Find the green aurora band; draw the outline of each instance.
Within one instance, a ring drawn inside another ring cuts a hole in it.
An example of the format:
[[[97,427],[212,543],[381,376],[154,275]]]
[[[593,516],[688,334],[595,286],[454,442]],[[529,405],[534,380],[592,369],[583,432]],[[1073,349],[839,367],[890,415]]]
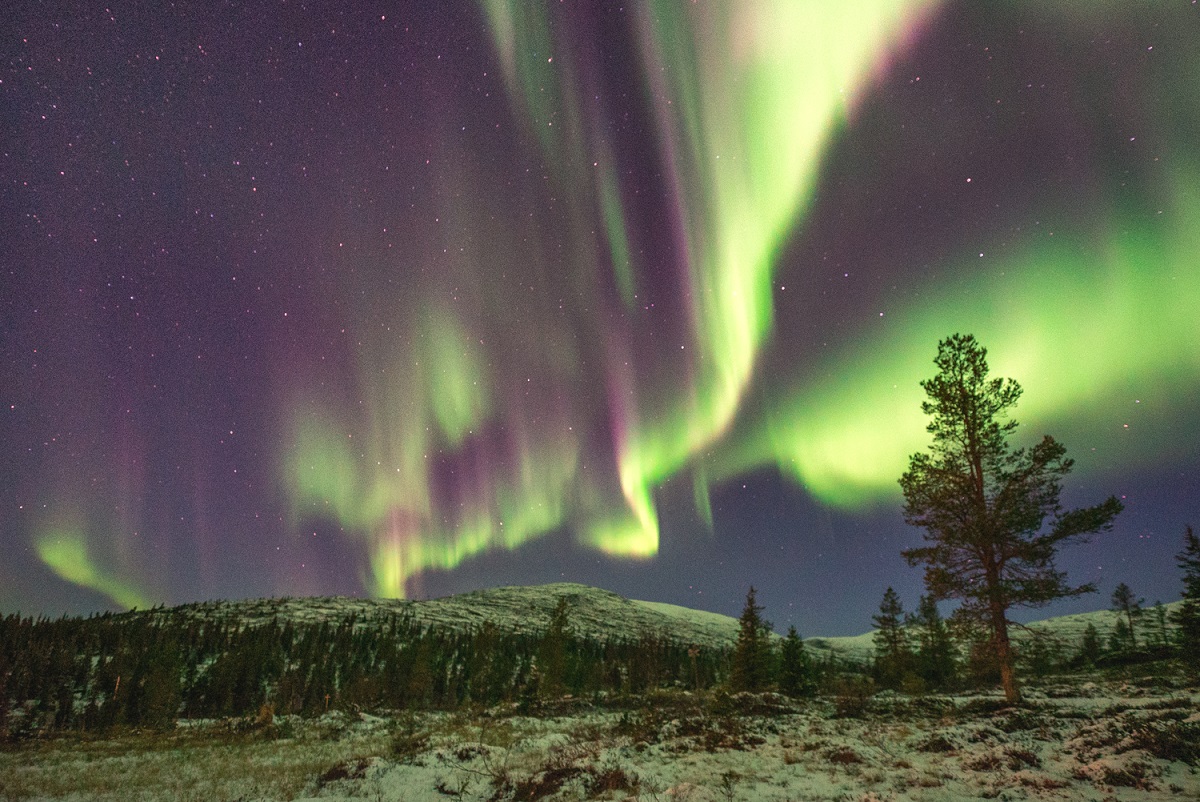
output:
[[[806,211],[826,147],[835,131],[846,124],[856,102],[871,85],[876,69],[911,34],[936,3],[882,1],[834,4],[780,2],[754,4],[755,14],[733,3],[684,6],[669,2],[654,3],[642,35],[647,74],[654,77],[653,94],[660,99],[660,136],[667,144],[674,195],[685,230],[694,343],[691,386],[682,393],[683,401],[641,419],[621,459],[621,483],[639,515],[642,537],[657,539],[650,491],[728,432],[772,325],[773,273],[779,249]],[[706,491],[697,493],[701,515],[707,518]]]
[[[152,604],[147,596],[129,582],[110,575],[89,554],[87,540],[82,530],[73,521],[46,526],[36,539],[34,545],[39,558],[58,576],[64,580],[102,594],[124,608],[149,608]]]
[[[810,5],[781,0],[751,6],[655,4],[638,19],[648,94],[659,110],[659,132],[683,235],[692,330],[683,351],[687,385],[669,398],[641,380],[629,337],[608,344],[609,417],[616,423],[615,463],[621,503],[615,503],[607,479],[586,468],[567,413],[551,427],[506,403],[492,403],[478,332],[466,332],[470,317],[441,309],[423,316],[422,331],[377,343],[359,370],[367,421],[339,427],[339,415],[319,400],[297,404],[286,471],[298,517],[320,511],[370,538],[373,592],[401,597],[408,579],[429,568],[449,568],[489,548],[513,548],[568,522],[582,542],[615,556],[646,557],[657,553],[659,532],[652,491],[727,432],[772,326],[771,279],[776,252],[805,210],[825,148],[889,52],[902,45],[934,3],[896,0]],[[483,3],[516,114],[527,122],[561,192],[573,195],[567,227],[581,286],[591,286],[607,264],[626,309],[635,304],[639,280],[629,244],[614,161],[602,138],[597,110],[581,103],[583,80],[558,50],[550,22],[535,3],[489,0]],[[498,412],[517,446],[517,469],[491,471],[449,514],[434,501],[431,453],[455,449]],[[578,372],[573,354],[548,374],[556,379]],[[603,243],[588,235],[595,218],[603,221]],[[568,340],[544,331],[537,347]]]
[[[569,526],[580,542],[613,556],[647,557],[657,553],[659,534],[654,491],[671,477],[686,474],[694,485],[698,517],[712,523],[708,486],[762,466],[776,466],[824,503],[852,510],[894,500],[907,456],[927,444],[918,381],[930,374],[937,340],[955,331],[975,333],[990,349],[993,371],[1018,378],[1028,390],[1017,413],[1026,431],[1044,425],[1069,436],[1097,419],[1123,428],[1134,401],[1180,416],[1200,373],[1194,311],[1200,303],[1195,254],[1200,253],[1200,175],[1184,140],[1163,142],[1175,172],[1157,175],[1159,214],[1118,207],[1088,230],[1065,223],[986,264],[945,264],[950,280],[920,289],[867,338],[839,351],[804,376],[769,380],[755,375],[773,347],[774,281],[779,253],[807,213],[824,154],[886,62],[937,9],[938,3],[877,0],[849,3],[680,4],[663,0],[636,17],[647,101],[657,112],[658,139],[686,265],[681,279],[691,328],[672,352],[671,383],[654,375],[664,356],[638,353],[636,328],[595,322],[591,331],[602,348],[606,388],[589,386],[575,332],[538,320],[538,333],[499,334],[485,321],[509,313],[482,300],[397,313],[395,332],[369,337],[358,367],[359,411],[350,416],[332,399],[302,394],[292,409],[285,472],[296,518],[323,513],[366,539],[372,573],[362,578],[377,595],[404,596],[407,582],[428,569],[449,569],[489,549],[514,549],[558,527]],[[621,310],[632,314],[651,265],[639,263],[619,182],[621,166],[600,131],[602,112],[584,102],[592,86],[562,48],[540,6],[515,0],[482,0],[513,107],[545,161],[555,191],[572,200],[564,215],[571,286],[598,308],[604,306],[596,286],[612,286]],[[524,237],[488,227],[486,201],[476,199],[444,211],[468,230],[485,230],[496,252],[519,256],[536,276],[562,268],[520,243],[540,240],[534,223]],[[511,374],[532,385],[600,396],[586,411],[531,395],[520,379],[496,375],[495,348],[523,360]],[[1082,470],[1188,445],[1150,432],[1147,439],[1081,462]],[[473,467],[449,501],[436,491],[437,462],[448,455]],[[589,452],[589,416],[612,423],[612,464]],[[479,251],[451,257],[460,284],[493,255]],[[470,450],[484,430],[504,431],[502,454]],[[446,180],[470,196],[466,175]],[[480,278],[479,296],[499,293]]]
[[[726,477],[771,460],[824,502],[854,508],[898,499],[896,479],[907,466],[908,456],[928,445],[919,380],[929,376],[936,341],[955,331],[974,333],[988,346],[993,373],[1018,378],[1026,390],[1016,414],[1026,431],[1035,426],[1084,438],[1082,422],[1107,421],[1106,429],[1123,432],[1139,407],[1155,410],[1162,420],[1133,434],[1143,441],[1085,462],[1081,467],[1102,470],[1104,461],[1121,468],[1195,447],[1170,433],[1170,419],[1182,420],[1200,372],[1200,338],[1196,337],[1195,309],[1200,298],[1200,274],[1195,269],[1200,233],[1190,222],[1200,218],[1200,173],[1176,182],[1175,200],[1153,219],[1115,219],[1087,232],[1058,231],[1052,240],[991,268],[985,278],[976,277],[930,291],[924,303],[907,309],[873,339],[864,339],[829,364],[828,371],[777,402],[755,436],[740,444],[713,475]]]

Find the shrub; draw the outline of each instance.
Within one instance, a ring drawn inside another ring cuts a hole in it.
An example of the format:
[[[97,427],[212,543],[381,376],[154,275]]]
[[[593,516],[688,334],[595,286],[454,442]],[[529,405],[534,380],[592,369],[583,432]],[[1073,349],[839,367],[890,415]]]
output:
[[[1038,730],[1044,727],[1046,723],[1044,715],[1033,710],[1024,709],[1015,711],[1004,717],[997,719],[994,723],[997,728],[1006,733],[1011,733],[1022,731]]]
[[[950,738],[947,734],[939,732],[935,732],[916,745],[917,750],[926,753],[946,753],[959,749],[960,745]]]
[[[371,758],[356,758],[339,762],[323,773],[318,779],[318,786],[323,787],[334,782],[344,780],[358,780],[364,778],[368,769],[372,763]]]
[[[512,786],[512,799],[521,802],[534,802],[557,793],[567,782],[584,774],[585,770],[581,768],[572,766],[565,766],[546,770],[527,778],[515,782]]]
[[[868,710],[870,699],[875,689],[873,681],[869,678],[857,677],[842,677],[835,685],[835,713],[838,718],[864,718]]]
[[[589,796],[596,796],[618,791],[627,792],[636,792],[639,784],[637,777],[626,772],[622,767],[615,763],[607,763],[596,769],[591,769],[589,775],[585,780],[585,788]]]
[[[1015,772],[1027,767],[1037,768],[1041,766],[1041,759],[1037,754],[1028,749],[1010,746],[1004,749],[1004,755],[1007,760],[1007,765],[1010,770]]]
[[[838,746],[830,749],[826,756],[830,762],[840,765],[858,764],[864,762],[862,757],[849,746]]]
[[[1180,761],[1193,766],[1200,765],[1200,722],[1170,721],[1156,723],[1137,730],[1130,735],[1133,748],[1142,749],[1157,758],[1169,761]]]
[[[390,750],[392,757],[402,762],[410,762],[429,747],[430,735],[427,731],[411,728],[401,728],[392,737],[390,744]]]

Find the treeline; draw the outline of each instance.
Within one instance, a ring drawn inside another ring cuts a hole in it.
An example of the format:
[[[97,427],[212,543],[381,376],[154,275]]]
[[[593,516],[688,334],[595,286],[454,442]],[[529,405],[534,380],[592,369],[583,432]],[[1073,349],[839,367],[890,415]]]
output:
[[[57,729],[104,730],[119,726],[169,728],[180,718],[246,717],[260,712],[318,715],[332,709],[445,709],[510,702],[531,709],[548,699],[636,694],[666,686],[706,688],[725,680],[730,653],[681,645],[664,636],[648,635],[635,640],[601,642],[576,636],[571,630],[567,603],[561,601],[544,634],[513,634],[489,625],[470,632],[424,626],[400,616],[365,624],[352,618],[332,623],[300,623],[276,620],[248,627],[233,620],[209,621],[174,611],[47,620],[10,616],[0,619],[0,737],[13,738]]]
[[[739,636],[731,660],[729,685],[733,690],[754,692],[774,690],[793,696],[811,696],[819,689],[841,696],[861,696],[881,689],[913,694],[993,687],[1001,681],[1001,662],[997,653],[995,632],[970,613],[943,618],[933,595],[921,596],[916,612],[906,612],[896,590],[887,587],[874,618],[873,653],[865,664],[812,660],[793,627],[780,643],[773,645],[769,627],[751,586],[740,619]],[[1158,601],[1150,607],[1125,583],[1118,584],[1111,597],[1111,610],[1117,615],[1108,631],[1103,633],[1089,623],[1075,642],[1042,629],[1025,628],[1008,649],[1020,674],[1035,677],[1175,659],[1192,679],[1200,682],[1200,540],[1191,527],[1186,528],[1183,550],[1175,557],[1183,573],[1183,600],[1172,609]]]
[[[911,693],[956,690],[991,686],[999,682],[999,669],[988,631],[964,621],[944,621],[932,599],[922,596],[916,614],[905,612],[897,594],[888,587],[874,621],[876,628],[870,676],[879,687]],[[1142,600],[1133,601],[1127,585],[1121,584],[1114,595],[1114,611],[1121,614],[1104,633],[1090,622],[1074,640],[1042,629],[1027,629],[1014,643],[1015,662],[1023,675],[1041,678],[1054,674],[1172,659],[1183,656],[1184,646],[1183,630],[1174,623],[1166,605],[1158,603],[1148,608],[1141,607]]]

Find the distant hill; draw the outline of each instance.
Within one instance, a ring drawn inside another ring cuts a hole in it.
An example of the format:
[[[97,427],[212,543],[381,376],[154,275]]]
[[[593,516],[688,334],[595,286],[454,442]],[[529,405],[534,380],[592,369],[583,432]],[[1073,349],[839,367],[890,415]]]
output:
[[[302,623],[341,623],[353,618],[357,627],[369,627],[375,622],[398,617],[427,628],[466,632],[491,624],[500,631],[531,635],[545,630],[560,598],[568,603],[570,628],[577,637],[598,641],[636,641],[647,635],[675,643],[721,649],[731,647],[737,638],[738,621],[728,616],[661,603],[631,600],[606,590],[573,583],[555,583],[535,586],[500,587],[429,600],[361,599],[345,597],[283,598],[197,603],[129,615],[196,617],[203,620],[227,622],[235,620],[248,627],[272,621]]]
[[[1120,615],[1110,610],[1099,610],[1092,612],[1060,616],[1012,627],[1010,631],[1015,642],[1019,644],[1038,634],[1048,638],[1057,645],[1069,649],[1077,649],[1081,643],[1085,629],[1092,623],[1104,643],[1115,626]],[[857,636],[843,637],[824,637],[805,639],[805,645],[819,655],[832,655],[847,661],[865,663],[872,659],[874,651],[874,630]],[[1152,608],[1145,608],[1138,632],[1149,632],[1155,625]],[[1182,600],[1163,605],[1169,615],[1182,605]],[[1174,627],[1168,619],[1167,629],[1173,631]]]

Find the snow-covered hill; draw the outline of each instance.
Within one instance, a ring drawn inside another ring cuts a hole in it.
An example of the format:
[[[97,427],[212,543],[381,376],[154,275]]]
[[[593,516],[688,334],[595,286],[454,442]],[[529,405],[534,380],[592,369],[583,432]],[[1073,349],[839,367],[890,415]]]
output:
[[[151,615],[183,615],[218,621],[236,620],[248,627],[274,620],[302,623],[345,622],[353,618],[356,626],[365,627],[395,617],[428,627],[464,631],[474,630],[488,624],[506,632],[533,633],[545,630],[560,599],[567,600],[569,626],[577,636],[600,641],[630,641],[651,637],[710,648],[729,648],[737,638],[738,621],[728,616],[661,603],[631,600],[605,590],[573,583],[559,583],[536,586],[501,587],[423,601],[337,597],[264,599],[229,602],[207,602],[147,613]]]

